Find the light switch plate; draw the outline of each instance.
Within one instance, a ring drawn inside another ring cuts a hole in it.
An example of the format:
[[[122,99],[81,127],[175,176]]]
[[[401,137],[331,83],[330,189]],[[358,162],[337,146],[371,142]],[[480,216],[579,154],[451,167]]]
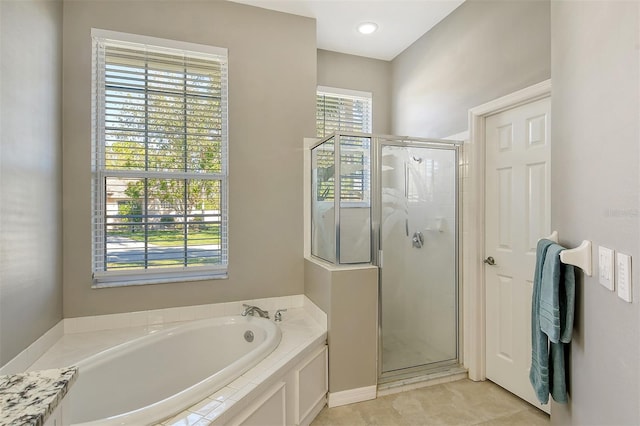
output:
[[[614,254],[613,250],[599,245],[599,257],[598,268],[599,280],[600,284],[611,291],[614,291]]]
[[[631,303],[632,301],[631,269],[631,256],[620,253],[616,253],[616,262],[617,292],[619,297],[627,302]]]

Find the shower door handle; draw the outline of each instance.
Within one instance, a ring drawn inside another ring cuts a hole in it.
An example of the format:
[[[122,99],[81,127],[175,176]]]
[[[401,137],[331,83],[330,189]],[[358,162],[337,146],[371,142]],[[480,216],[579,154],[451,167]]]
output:
[[[491,256],[489,256],[482,262],[491,266],[497,266],[495,262],[495,259]]]

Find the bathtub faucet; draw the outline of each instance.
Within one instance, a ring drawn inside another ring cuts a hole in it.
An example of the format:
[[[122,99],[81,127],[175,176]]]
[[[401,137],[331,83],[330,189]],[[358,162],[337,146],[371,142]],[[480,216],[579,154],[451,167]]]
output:
[[[244,311],[240,314],[243,316],[251,315],[254,316],[256,312],[260,317],[269,319],[269,315],[268,311],[265,311],[256,306],[249,305],[245,304],[242,305],[245,307]]]

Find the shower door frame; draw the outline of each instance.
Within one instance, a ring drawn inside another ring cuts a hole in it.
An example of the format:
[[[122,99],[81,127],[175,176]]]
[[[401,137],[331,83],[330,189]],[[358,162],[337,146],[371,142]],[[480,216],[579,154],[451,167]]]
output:
[[[460,252],[462,237],[460,231],[460,213],[461,201],[459,167],[460,151],[463,141],[439,139],[413,138],[388,135],[373,135],[371,150],[371,177],[375,177],[371,182],[371,230],[372,239],[371,243],[372,251],[371,257],[372,263],[378,267],[378,384],[383,380],[414,376],[423,373],[450,367],[461,363],[461,336],[460,327],[462,323],[461,294]],[[454,166],[455,170],[454,174],[455,182],[454,188],[455,206],[455,262],[454,271],[455,293],[455,328],[456,355],[453,359],[399,369],[386,372],[382,371],[383,336],[382,331],[382,283],[383,252],[381,248],[382,204],[382,152],[383,146],[393,146],[407,148],[424,148],[448,150],[453,150],[455,155]]]

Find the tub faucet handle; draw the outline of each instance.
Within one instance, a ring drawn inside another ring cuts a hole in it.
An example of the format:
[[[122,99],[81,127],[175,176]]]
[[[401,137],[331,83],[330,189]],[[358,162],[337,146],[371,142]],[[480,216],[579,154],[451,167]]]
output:
[[[277,322],[281,322],[282,320],[282,312],[286,312],[288,310],[286,309],[280,309],[278,310],[277,310],[274,316],[274,320]]]

